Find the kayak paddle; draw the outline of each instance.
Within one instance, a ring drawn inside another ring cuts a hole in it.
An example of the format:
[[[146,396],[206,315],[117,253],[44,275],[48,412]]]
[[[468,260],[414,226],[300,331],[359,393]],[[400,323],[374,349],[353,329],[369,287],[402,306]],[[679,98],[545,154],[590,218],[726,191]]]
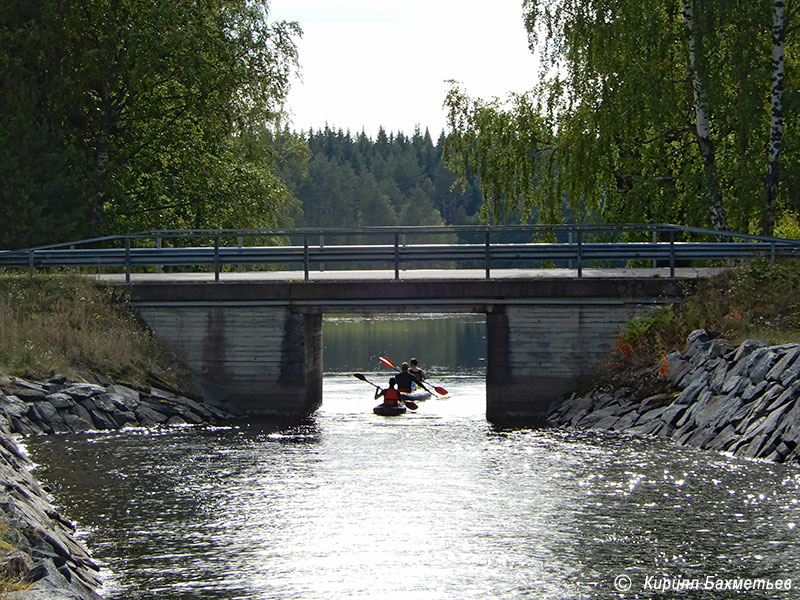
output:
[[[394,369],[398,371],[401,371],[388,357],[379,357],[379,361],[386,366]],[[447,395],[448,391],[444,387],[433,386],[433,390],[440,395]],[[430,391],[421,381],[414,377],[415,381],[425,390]]]
[[[354,373],[353,376],[360,380],[361,380],[372,385],[378,389],[382,389],[380,386],[368,380],[364,374],[358,373]],[[409,400],[401,400],[407,408],[413,411],[418,409],[418,405],[414,402]]]

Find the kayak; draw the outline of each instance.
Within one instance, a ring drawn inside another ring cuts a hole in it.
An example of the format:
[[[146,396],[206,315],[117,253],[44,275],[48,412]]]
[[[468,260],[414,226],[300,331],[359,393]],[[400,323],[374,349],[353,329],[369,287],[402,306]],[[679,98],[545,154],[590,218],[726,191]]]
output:
[[[389,405],[382,403],[373,408],[373,412],[378,415],[385,416],[395,416],[400,415],[406,412],[407,408],[402,404],[393,405]]]
[[[430,391],[420,388],[410,393],[401,393],[400,396],[402,400],[406,400],[410,401],[417,402],[429,399],[432,395]]]

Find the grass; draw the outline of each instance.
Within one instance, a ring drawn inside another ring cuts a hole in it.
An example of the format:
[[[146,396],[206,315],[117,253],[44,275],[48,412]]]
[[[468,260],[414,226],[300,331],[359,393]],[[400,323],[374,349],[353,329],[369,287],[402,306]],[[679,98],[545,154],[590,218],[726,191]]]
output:
[[[145,325],[127,308],[124,291],[99,286],[89,278],[66,274],[62,275],[40,275],[33,279],[23,275],[0,275],[0,372],[26,377],[43,378],[56,374],[73,375],[88,371],[98,373],[113,379],[142,380],[154,373],[166,381],[179,382],[181,374],[177,361],[161,348]]]
[[[713,337],[723,337],[736,346],[746,339],[757,339],[769,344],[800,343],[800,262],[788,261],[772,266],[766,261],[756,260],[736,266],[700,283],[699,288],[683,302],[661,310],[654,314],[634,318],[618,337],[617,348],[609,362],[612,367],[623,370],[661,364],[665,356],[671,351],[683,349],[687,335],[693,330],[703,328]]]
[[[0,599],[6,598],[9,593],[28,590],[33,586],[15,577],[10,577],[4,573],[0,575]],[[12,535],[14,531],[4,520],[0,519],[0,557],[4,557],[16,551],[17,547],[6,539]]]

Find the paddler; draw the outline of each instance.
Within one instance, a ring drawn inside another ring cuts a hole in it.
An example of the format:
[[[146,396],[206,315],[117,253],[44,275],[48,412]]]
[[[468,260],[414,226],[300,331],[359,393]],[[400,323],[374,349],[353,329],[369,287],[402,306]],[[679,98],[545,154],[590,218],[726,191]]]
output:
[[[375,399],[379,399],[382,395],[384,399],[383,404],[390,406],[394,406],[398,405],[400,398],[400,393],[394,386],[398,384],[396,378],[393,377],[389,379],[389,388],[385,389],[376,388]]]
[[[396,376],[396,380],[399,392],[408,394],[412,392],[412,387],[415,382],[415,378],[409,371],[409,364],[404,361],[401,365],[401,371]]]

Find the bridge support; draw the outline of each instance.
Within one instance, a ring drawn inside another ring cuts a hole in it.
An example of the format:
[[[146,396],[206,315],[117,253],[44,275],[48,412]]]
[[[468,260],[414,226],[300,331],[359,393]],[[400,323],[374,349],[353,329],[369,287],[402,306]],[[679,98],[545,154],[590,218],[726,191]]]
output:
[[[148,306],[139,308],[140,315],[163,343],[201,374],[208,390],[215,390],[249,415],[287,419],[301,419],[320,407],[322,396],[322,314],[299,314],[286,307],[260,306],[242,307],[220,306],[176,306],[168,307]]]
[[[614,347],[618,331],[643,307],[639,304],[627,304],[621,301],[616,303],[590,304],[534,304],[525,306],[503,305],[493,307],[487,315],[487,420],[502,426],[542,423],[553,401],[577,389],[596,374],[597,368]]]

